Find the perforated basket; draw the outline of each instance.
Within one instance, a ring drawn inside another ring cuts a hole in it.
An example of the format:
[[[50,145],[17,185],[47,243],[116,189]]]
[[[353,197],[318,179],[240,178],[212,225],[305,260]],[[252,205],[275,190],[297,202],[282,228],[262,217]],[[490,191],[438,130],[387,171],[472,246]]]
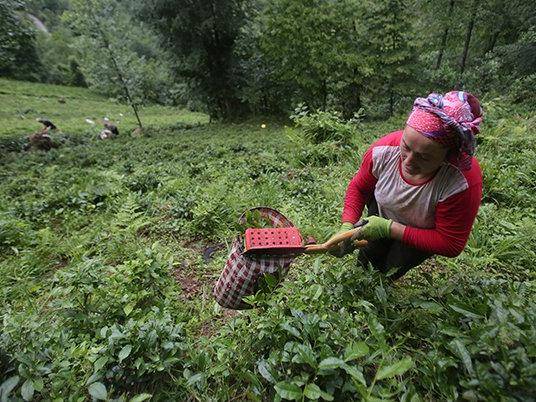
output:
[[[245,233],[245,254],[278,254],[282,255],[291,254],[295,254],[303,251],[305,249],[302,245],[303,240],[298,229],[294,227],[287,228],[263,228],[259,229],[253,228],[248,228]]]

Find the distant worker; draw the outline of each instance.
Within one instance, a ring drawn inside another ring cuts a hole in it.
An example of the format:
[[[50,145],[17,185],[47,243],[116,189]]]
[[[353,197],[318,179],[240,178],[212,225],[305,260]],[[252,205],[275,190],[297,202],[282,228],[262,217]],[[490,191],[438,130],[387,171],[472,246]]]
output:
[[[55,125],[49,120],[41,118],[38,118],[37,121],[43,124],[44,128],[40,131],[30,135],[27,137],[28,143],[22,148],[26,151],[33,149],[35,150],[48,151],[53,148],[57,148],[58,144],[54,142],[49,134],[49,131],[58,129],[56,125]]]
[[[56,125],[55,125],[49,120],[41,118],[38,118],[37,121],[43,124],[45,132],[47,132],[50,130],[55,130],[57,129]]]
[[[99,137],[101,139],[109,139],[115,137],[119,135],[119,132],[117,126],[111,123],[108,118],[104,118],[104,129],[100,132]]]
[[[366,204],[368,211],[367,222],[353,240],[362,239],[368,240],[368,246],[359,250],[359,261],[363,264],[371,263],[374,268],[384,273],[390,272],[395,280],[434,254],[452,257],[459,255],[465,247],[481,202],[482,190],[482,173],[475,154],[475,138],[482,120],[482,112],[478,99],[468,92],[453,91],[442,96],[434,93],[425,98],[417,98],[403,130],[392,132],[373,143],[364,155],[360,168],[348,184],[343,209],[341,231],[351,229],[360,219]],[[351,241],[345,241],[331,253],[340,257],[356,249]]]

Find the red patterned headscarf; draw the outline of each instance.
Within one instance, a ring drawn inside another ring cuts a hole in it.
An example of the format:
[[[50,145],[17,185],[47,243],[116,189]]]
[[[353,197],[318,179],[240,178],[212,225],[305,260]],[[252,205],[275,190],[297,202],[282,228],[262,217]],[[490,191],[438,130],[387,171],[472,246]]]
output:
[[[475,152],[475,141],[474,137],[480,130],[479,126],[482,120],[482,110],[478,99],[470,93],[461,91],[451,91],[443,95],[432,93],[426,98],[417,98],[414,103],[412,111],[406,124],[418,131],[426,137],[438,142],[455,151],[450,161],[463,170],[468,170],[471,166],[471,158]]]

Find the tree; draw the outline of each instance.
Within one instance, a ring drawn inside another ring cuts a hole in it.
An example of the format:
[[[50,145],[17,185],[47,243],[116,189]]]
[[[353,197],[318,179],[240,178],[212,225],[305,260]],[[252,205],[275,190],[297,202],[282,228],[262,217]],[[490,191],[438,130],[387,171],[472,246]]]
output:
[[[414,39],[414,29],[411,16],[405,1],[401,0],[377,0],[369,3],[366,8],[366,12],[361,21],[365,27],[368,40],[368,50],[375,58],[375,73],[369,82],[370,86],[375,85],[377,95],[384,95],[387,100],[389,116],[393,115],[396,98],[405,95],[414,75],[414,67],[417,62]]]
[[[238,64],[234,52],[236,39],[245,20],[243,9],[248,0],[153,0],[146,3],[142,17],[152,23],[164,37],[168,46],[174,50],[177,60],[177,74],[187,80],[200,93],[212,117],[221,118],[231,118],[241,114],[248,108],[238,97],[237,84],[239,73],[236,69]]]
[[[127,102],[132,108],[140,128],[142,124],[139,114],[139,107],[148,100],[155,100],[159,92],[165,90],[163,86],[169,85],[170,79],[163,52],[152,54],[141,38],[151,36],[147,27],[138,21],[134,20],[125,5],[116,0],[73,0],[71,10],[65,14],[65,19],[70,25],[76,36],[74,45],[79,49],[81,61],[80,67],[89,85],[94,88],[110,96],[115,96]],[[158,50],[158,42],[153,34],[153,46]]]
[[[469,47],[477,15],[478,7],[480,0],[473,0],[471,7],[470,19],[469,19],[466,31],[464,45],[462,55],[460,61],[460,81],[461,81],[465,68],[469,50]]]
[[[358,19],[363,10],[359,3],[348,0],[336,0],[328,2],[320,0],[278,0],[268,2],[258,16],[260,28],[259,41],[259,49],[264,59],[271,67],[272,80],[278,83],[276,90],[280,90],[283,101],[296,103],[304,101],[311,107],[324,109],[330,105],[343,108],[346,116],[350,116],[359,109],[363,89],[369,76],[374,73],[372,58],[367,49],[362,27]]]
[[[453,9],[454,11],[455,0],[449,0],[449,4],[446,22],[444,25],[442,37],[437,59],[435,67],[436,70],[440,68],[447,41],[449,30],[451,26],[450,22],[452,19]]]
[[[39,78],[41,64],[37,55],[35,43],[35,33],[30,23],[25,17],[26,4],[22,1],[16,0],[4,0],[0,2],[0,75],[4,76],[8,76],[19,79],[26,79],[35,80]]]

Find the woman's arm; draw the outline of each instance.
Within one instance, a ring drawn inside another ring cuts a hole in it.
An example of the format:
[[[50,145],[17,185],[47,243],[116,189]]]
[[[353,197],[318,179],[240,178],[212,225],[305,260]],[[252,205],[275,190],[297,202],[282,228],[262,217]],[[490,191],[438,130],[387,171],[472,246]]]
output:
[[[355,223],[360,218],[364,208],[373,195],[377,180],[372,173],[372,157],[373,147],[371,146],[364,155],[360,168],[349,183],[346,192],[342,217],[342,221],[345,222]]]

